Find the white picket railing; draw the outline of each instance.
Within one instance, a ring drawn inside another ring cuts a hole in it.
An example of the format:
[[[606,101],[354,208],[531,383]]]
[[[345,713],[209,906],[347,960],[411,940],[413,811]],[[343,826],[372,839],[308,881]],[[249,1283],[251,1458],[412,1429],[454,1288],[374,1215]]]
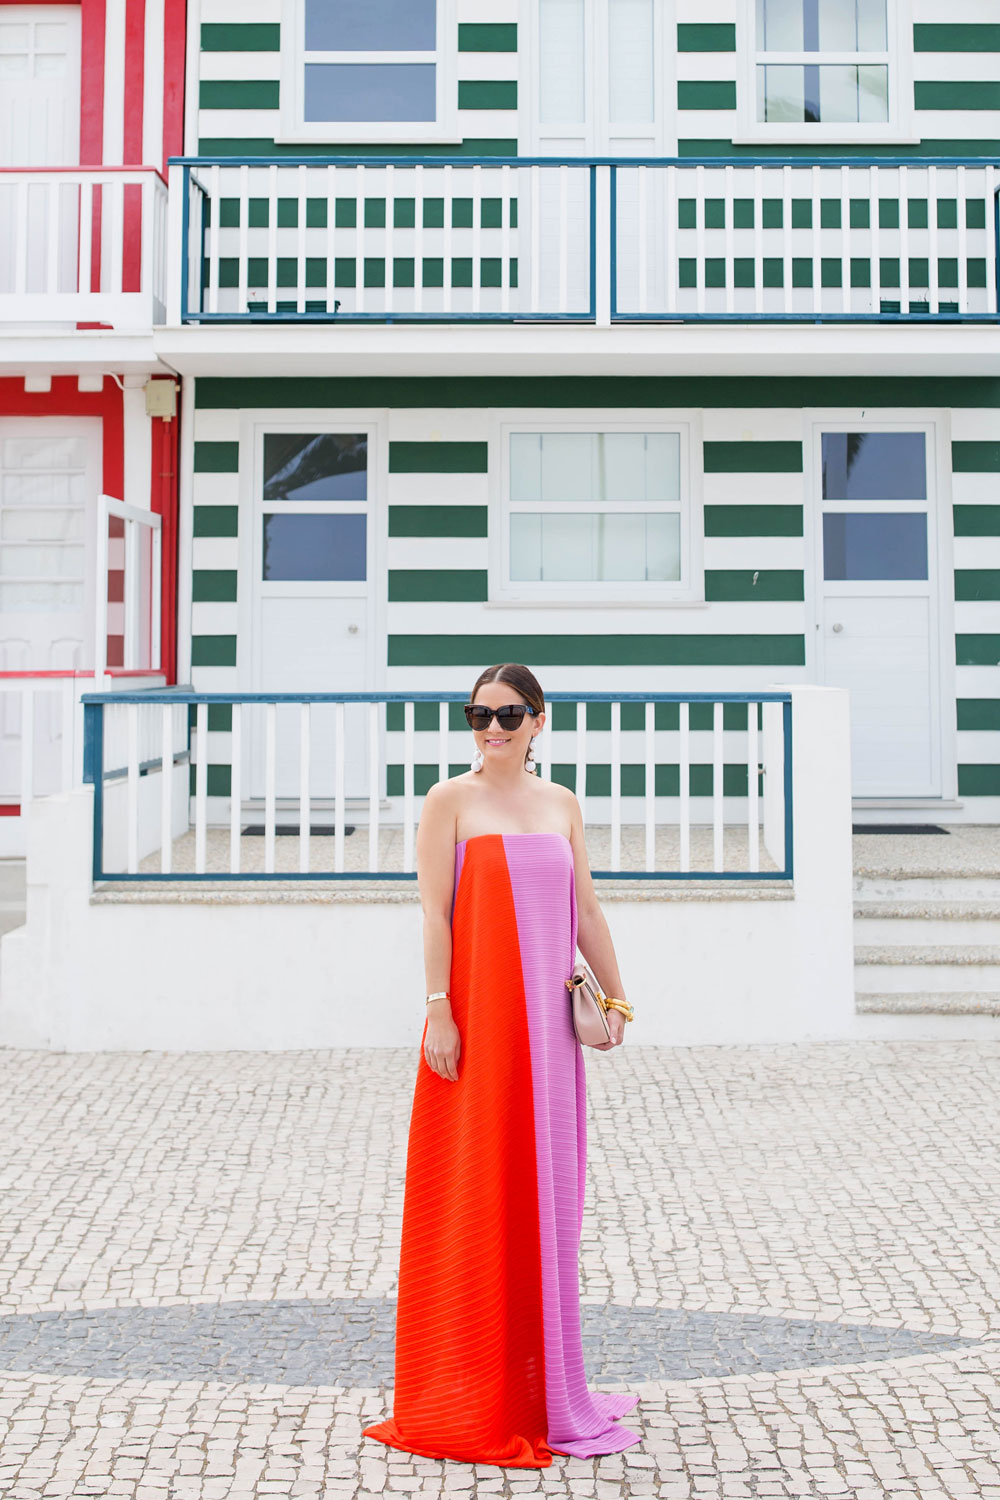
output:
[[[995,200],[1000,174],[994,163],[923,163],[917,160],[904,164],[871,162],[745,164],[736,162],[665,166],[654,162],[613,167],[617,233],[613,317],[628,319],[816,316],[827,319],[881,316],[996,316]]]
[[[181,159],[171,164],[172,242],[182,249],[171,292],[170,321],[306,320],[591,321],[738,319],[997,318],[996,203],[1000,166],[985,160],[831,158],[776,160],[453,158]]]
[[[424,790],[460,769],[472,739],[454,693],[204,694],[177,689],[121,695],[85,694],[87,781],[95,784],[95,879],[247,880],[412,878],[415,872],[415,836]],[[573,703],[572,727],[546,723],[534,742],[539,774],[574,785],[587,825],[607,841],[607,868],[594,872],[613,878],[789,879],[791,875],[791,698],[786,692],[632,695],[552,693],[549,710]],[[191,800],[174,775],[160,775],[158,788],[145,787],[145,835],[140,839],[140,771],[177,767],[177,714],[194,704]],[[297,728],[297,749],[283,769],[298,778],[295,796],[279,798],[279,715]],[[256,798],[244,798],[249,730],[262,741],[264,777]],[[323,711],[333,716],[332,765],[319,762],[316,717]],[[276,857],[281,826],[294,830],[298,867]],[[213,754],[230,781],[225,795],[209,794],[210,760]],[[333,817],[313,861],[316,815]],[[211,706],[223,705],[229,722],[209,735]],[[263,843],[249,842],[243,825],[263,820]],[[353,845],[349,860],[345,840],[357,824],[367,855]],[[608,728],[587,726],[590,708],[608,715]],[[128,852],[124,868],[105,858],[106,847]],[[382,833],[397,835],[391,859],[384,854]],[[664,829],[673,851],[669,868],[662,857]],[[352,760],[349,745],[363,741],[363,755]],[[151,798],[159,799],[156,829],[151,822]],[[587,786],[593,776],[607,784],[599,793]],[[726,724],[727,708],[741,725]]]
[[[0,169],[0,323],[30,324],[79,321],[107,323],[119,330],[146,328],[163,321],[166,297],[167,189],[155,168]]]

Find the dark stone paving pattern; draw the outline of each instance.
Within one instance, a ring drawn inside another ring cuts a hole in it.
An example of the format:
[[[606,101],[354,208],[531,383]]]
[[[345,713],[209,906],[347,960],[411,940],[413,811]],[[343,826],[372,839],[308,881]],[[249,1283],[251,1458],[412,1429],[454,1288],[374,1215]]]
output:
[[[232,1302],[87,1310],[58,1310],[0,1317],[0,1369],[10,1372],[119,1379],[370,1386],[392,1383],[395,1303],[385,1298]],[[586,1304],[582,1308],[584,1354],[590,1380],[681,1380],[874,1361],[975,1347],[975,1339],[907,1330],[761,1315]]]

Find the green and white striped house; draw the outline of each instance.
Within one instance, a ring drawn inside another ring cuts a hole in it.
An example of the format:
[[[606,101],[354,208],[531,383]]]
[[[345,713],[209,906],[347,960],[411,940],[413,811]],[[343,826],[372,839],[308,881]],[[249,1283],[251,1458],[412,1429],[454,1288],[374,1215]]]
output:
[[[160,356],[183,375],[179,678],[201,692],[466,690],[487,663],[524,660],[549,690],[744,691],[807,681],[850,689],[854,798],[904,821],[925,807],[940,821],[1000,822],[1000,331],[997,320],[997,188],[1000,183],[1000,24],[989,0],[956,0],[947,17],[924,0],[538,0],[259,0],[192,4],[186,157],[170,168],[175,267]],[[227,820],[232,766],[231,709],[218,703],[207,712],[209,820]],[[436,704],[417,705],[416,795],[440,775],[435,741]],[[387,797],[402,795],[402,704],[388,705]],[[263,731],[253,729],[240,791],[248,805],[262,798]],[[277,798],[293,795],[296,746],[279,722]],[[624,741],[620,794],[642,800],[645,769]],[[726,759],[724,793],[746,796],[747,765]],[[710,793],[714,767],[693,757],[690,795]],[[610,767],[589,766],[587,794],[608,796]],[[678,767],[657,765],[657,795],[677,795]],[[359,733],[348,745],[348,792],[366,753]],[[642,705],[624,705],[621,731],[642,728]],[[555,705],[554,729],[576,722],[569,702]],[[656,726],[673,727],[678,706],[658,704]],[[590,705],[590,727],[607,728],[608,705]],[[745,724],[745,707],[730,704],[725,727]],[[554,756],[553,773],[574,785],[573,767]]]

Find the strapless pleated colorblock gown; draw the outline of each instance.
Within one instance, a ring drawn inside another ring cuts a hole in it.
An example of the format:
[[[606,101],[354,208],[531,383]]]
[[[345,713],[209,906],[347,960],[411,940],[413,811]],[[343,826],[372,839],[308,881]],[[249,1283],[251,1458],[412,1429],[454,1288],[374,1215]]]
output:
[[[577,919],[572,846],[561,833],[480,835],[457,844],[452,920],[451,1005],[463,1041],[457,1083],[437,1076],[420,1052],[408,1140],[396,1327],[394,1414],[363,1431],[390,1446],[434,1458],[529,1468],[548,1467],[554,1452],[584,1457],[621,1451],[641,1440],[616,1420],[637,1405],[638,1396],[588,1390],[581,1343],[578,1255],[584,1203],[586,1148],[586,1065],[573,1029],[566,985],[576,953]]]

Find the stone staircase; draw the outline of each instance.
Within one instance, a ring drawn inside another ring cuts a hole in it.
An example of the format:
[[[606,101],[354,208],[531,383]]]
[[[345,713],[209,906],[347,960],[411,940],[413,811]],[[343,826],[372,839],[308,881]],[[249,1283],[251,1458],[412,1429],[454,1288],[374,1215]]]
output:
[[[897,869],[890,875],[856,872],[854,918],[856,1007],[858,1016],[996,1017],[1000,1029],[1000,878],[989,875],[914,870],[912,874]]]

